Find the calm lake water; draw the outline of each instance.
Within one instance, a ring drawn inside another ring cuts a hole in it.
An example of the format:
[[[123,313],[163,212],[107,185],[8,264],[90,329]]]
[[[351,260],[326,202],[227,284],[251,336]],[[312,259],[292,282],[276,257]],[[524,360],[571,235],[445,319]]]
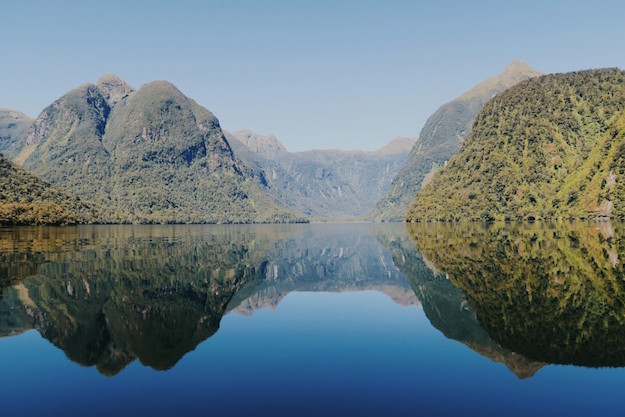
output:
[[[351,224],[228,226],[101,226],[0,229],[0,397],[3,415],[227,415],[296,416],[533,415],[556,416],[624,415],[625,375],[625,226],[619,223],[528,224],[392,225]]]

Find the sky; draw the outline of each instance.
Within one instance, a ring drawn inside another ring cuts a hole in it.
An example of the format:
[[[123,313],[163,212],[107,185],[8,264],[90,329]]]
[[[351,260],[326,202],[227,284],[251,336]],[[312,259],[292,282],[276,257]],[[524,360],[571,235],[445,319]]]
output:
[[[236,1],[26,1],[0,0],[0,30],[1,48],[0,107],[22,111],[34,117],[60,96],[83,83],[95,83],[103,74],[114,73],[135,87],[154,80],[167,80],[215,114],[226,131],[249,129],[262,134],[274,133],[290,151],[333,148],[375,150],[397,136],[417,136],[428,116],[441,105],[488,77],[498,74],[511,60],[520,59],[539,70],[550,73],[604,67],[625,67],[625,2],[619,1],[386,1]]]

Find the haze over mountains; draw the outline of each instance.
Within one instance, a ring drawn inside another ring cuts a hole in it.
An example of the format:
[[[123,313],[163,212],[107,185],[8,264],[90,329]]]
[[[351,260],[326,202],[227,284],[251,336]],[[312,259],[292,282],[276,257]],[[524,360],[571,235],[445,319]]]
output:
[[[290,207],[314,219],[348,219],[364,215],[389,189],[391,181],[406,161],[408,154],[417,138],[397,138],[375,152],[332,150],[315,150],[291,153],[272,135],[265,136],[256,134],[250,131],[237,131],[226,135],[235,155],[264,178],[273,197],[282,207]]]

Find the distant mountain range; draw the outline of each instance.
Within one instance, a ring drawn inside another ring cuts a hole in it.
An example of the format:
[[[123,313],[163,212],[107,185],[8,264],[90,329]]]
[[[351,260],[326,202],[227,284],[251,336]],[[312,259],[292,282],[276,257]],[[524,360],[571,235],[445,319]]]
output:
[[[264,136],[248,131],[239,131],[225,134],[235,155],[262,178],[274,200],[284,207],[289,207],[313,219],[351,219],[366,214],[389,189],[392,180],[404,164],[411,148],[417,140],[416,138],[396,138],[379,150],[371,152],[334,150],[315,150],[291,153],[272,135]]]
[[[380,221],[401,221],[414,198],[424,184],[431,180],[433,173],[444,166],[449,159],[460,151],[461,147],[471,130],[473,122],[485,103],[501,92],[524,80],[542,75],[543,74],[520,61],[513,61],[498,75],[485,80],[457,98],[443,105],[432,115],[427,120],[419,135],[419,140],[412,149],[404,166],[393,180],[390,190],[376,205],[374,210],[367,216],[371,219]]]

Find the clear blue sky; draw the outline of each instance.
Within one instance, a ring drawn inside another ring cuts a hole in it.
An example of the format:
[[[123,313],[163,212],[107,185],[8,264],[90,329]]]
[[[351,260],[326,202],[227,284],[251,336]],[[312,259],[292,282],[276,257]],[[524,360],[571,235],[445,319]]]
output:
[[[19,110],[34,116],[58,97],[82,83],[94,82],[103,74],[113,72],[136,87],[156,79],[166,79],[217,115],[225,130],[251,129],[260,133],[275,133],[291,151],[317,148],[376,149],[397,135],[417,136],[427,117],[439,106],[485,78],[498,73],[510,60],[519,59],[544,72],[560,72],[599,67],[625,67],[625,1],[500,1],[376,1],[113,1],[45,1],[37,2],[0,0],[0,29],[1,48],[0,106]]]

